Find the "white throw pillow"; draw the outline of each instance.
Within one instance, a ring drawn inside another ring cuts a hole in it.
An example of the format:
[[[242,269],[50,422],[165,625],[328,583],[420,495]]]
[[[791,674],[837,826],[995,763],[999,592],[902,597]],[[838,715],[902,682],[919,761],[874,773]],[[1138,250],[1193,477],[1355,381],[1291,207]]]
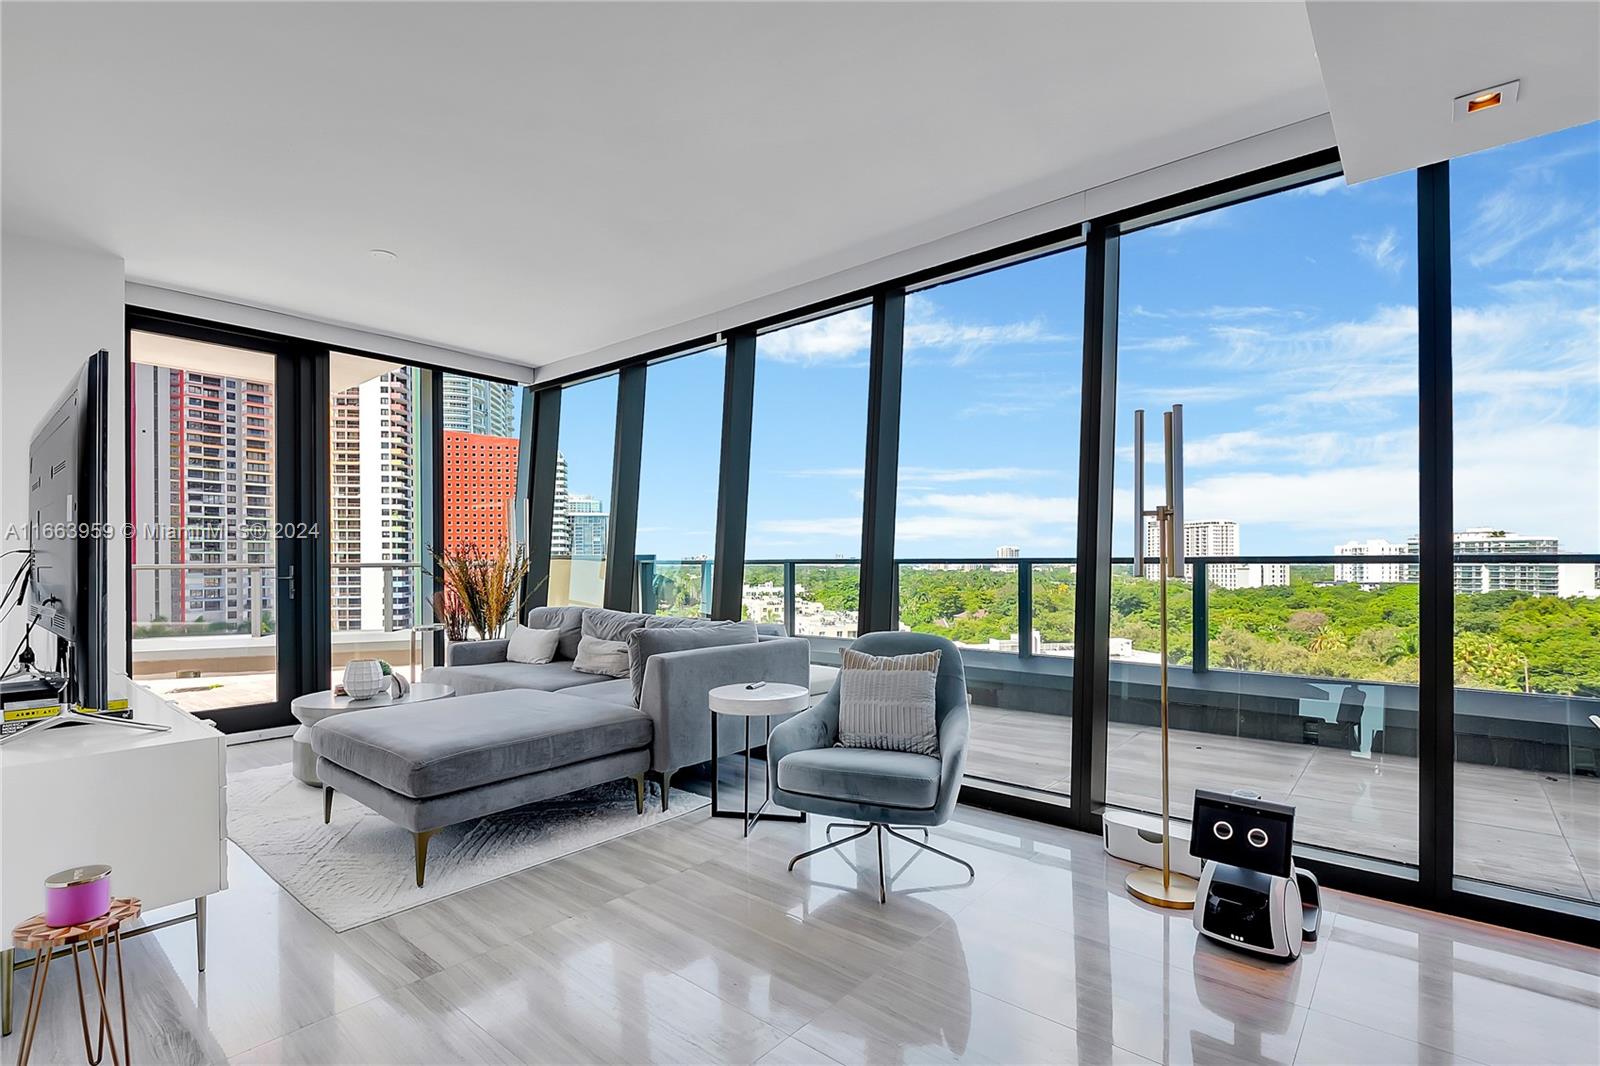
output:
[[[907,752],[932,756],[939,755],[936,714],[936,684],[941,654],[940,650],[884,658],[847,649],[842,652],[838,729],[838,746]]]
[[[572,671],[616,678],[630,677],[630,666],[628,644],[624,641],[605,640],[585,633],[580,640],[576,657],[572,666]]]
[[[560,629],[541,629],[515,624],[508,638],[506,661],[530,664],[546,664],[552,662],[556,654],[561,634]]]

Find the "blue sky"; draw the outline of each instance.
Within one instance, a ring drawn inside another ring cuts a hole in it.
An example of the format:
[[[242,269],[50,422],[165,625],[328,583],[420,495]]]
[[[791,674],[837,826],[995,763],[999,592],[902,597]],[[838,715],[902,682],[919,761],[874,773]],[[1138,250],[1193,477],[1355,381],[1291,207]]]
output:
[[[1189,517],[1238,520],[1244,552],[1325,554],[1341,541],[1379,537],[1401,541],[1417,529],[1415,175],[1407,173],[1347,187],[1341,178],[1128,235],[1123,241],[1119,358],[1116,552],[1130,551],[1131,411],[1149,410],[1149,484],[1159,486],[1159,410],[1175,401],[1185,404]],[[1600,549],[1600,128],[1593,125],[1479,154],[1453,163],[1457,529],[1479,524],[1560,537],[1564,549]],[[1003,543],[1040,555],[1072,554],[1075,531],[1083,253],[1072,250],[914,294],[908,300],[897,555],[990,555]],[[748,553],[752,558],[858,554],[870,315],[863,307],[761,337],[758,349]],[[639,546],[665,558],[710,552],[714,526],[722,358],[714,352],[652,367],[648,385]],[[574,491],[608,496],[616,383],[609,378],[567,390],[560,433]]]

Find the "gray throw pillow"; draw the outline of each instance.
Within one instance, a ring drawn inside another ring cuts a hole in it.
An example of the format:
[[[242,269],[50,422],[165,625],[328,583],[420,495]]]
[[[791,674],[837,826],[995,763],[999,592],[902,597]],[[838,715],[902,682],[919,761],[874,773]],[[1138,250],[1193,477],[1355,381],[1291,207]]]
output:
[[[619,641],[609,641],[586,634],[581,637],[577,654],[571,667],[574,672],[592,674],[621,679],[629,676],[629,652],[627,643]]]
[[[842,652],[839,707],[838,746],[898,751],[933,756],[939,755],[935,695],[941,651],[934,651],[882,658],[847,649]]]
[[[532,608],[527,614],[526,625],[532,628],[558,630],[561,634],[557,649],[556,659],[567,661],[575,660],[580,638],[584,609],[580,607],[560,606],[547,606]]]
[[[629,670],[635,706],[641,706],[647,661],[651,656],[664,653],[714,647],[756,644],[758,638],[753,626],[747,623],[703,620],[703,624],[690,626],[645,626],[631,632],[628,643]]]
[[[531,664],[546,664],[552,662],[556,656],[561,635],[559,630],[530,627],[514,623],[507,641],[506,658],[508,662]]]
[[[602,640],[625,643],[633,630],[642,627],[650,617],[642,614],[622,612],[599,608],[585,608],[582,613],[581,631],[583,636],[595,637]]]

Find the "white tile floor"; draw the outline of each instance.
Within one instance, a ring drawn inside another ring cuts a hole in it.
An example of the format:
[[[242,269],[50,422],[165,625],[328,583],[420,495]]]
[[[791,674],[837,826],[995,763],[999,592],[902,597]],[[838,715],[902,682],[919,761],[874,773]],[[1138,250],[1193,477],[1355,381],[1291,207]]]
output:
[[[1197,939],[1187,914],[1151,910],[1124,894],[1125,865],[1106,858],[1096,838],[963,807],[935,839],[978,867],[973,883],[956,867],[897,842],[890,848],[893,896],[881,907],[870,847],[828,853],[788,874],[787,858],[821,839],[823,824],[764,824],[746,841],[737,824],[697,813],[339,935],[325,928],[236,849],[230,849],[230,889],[212,900],[209,971],[196,975],[192,929],[178,926],[127,942],[136,1060],[143,1062],[877,1062],[1595,1062],[1600,1051],[1600,952],[1330,892],[1324,936],[1293,966],[1264,963]],[[70,974],[54,967],[35,1062],[73,1062],[82,1053]],[[288,763],[286,741],[230,748],[234,768]],[[7,1062],[16,1056],[16,1037],[3,1041]],[[312,817],[319,793],[305,789]]]

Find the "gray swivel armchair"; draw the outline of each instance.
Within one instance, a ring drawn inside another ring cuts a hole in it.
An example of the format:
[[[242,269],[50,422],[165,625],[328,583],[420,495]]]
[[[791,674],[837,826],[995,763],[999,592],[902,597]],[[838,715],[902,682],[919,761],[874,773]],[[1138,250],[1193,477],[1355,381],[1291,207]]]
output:
[[[895,830],[894,826],[918,827],[926,840],[928,829],[949,821],[959,794],[970,728],[968,699],[960,650],[949,640],[933,635],[894,632],[867,634],[853,643],[854,650],[876,656],[892,656],[938,650],[942,652],[935,693],[939,756],[835,746],[838,730],[841,677],[817,704],[774,728],[767,746],[773,804],[841,820],[827,825],[828,843],[794,857],[790,870],[801,860],[876,832],[878,853],[880,902],[887,902],[883,837],[885,833],[962,865],[971,879],[976,873],[967,862]],[[858,830],[836,841],[831,839],[834,829]]]

